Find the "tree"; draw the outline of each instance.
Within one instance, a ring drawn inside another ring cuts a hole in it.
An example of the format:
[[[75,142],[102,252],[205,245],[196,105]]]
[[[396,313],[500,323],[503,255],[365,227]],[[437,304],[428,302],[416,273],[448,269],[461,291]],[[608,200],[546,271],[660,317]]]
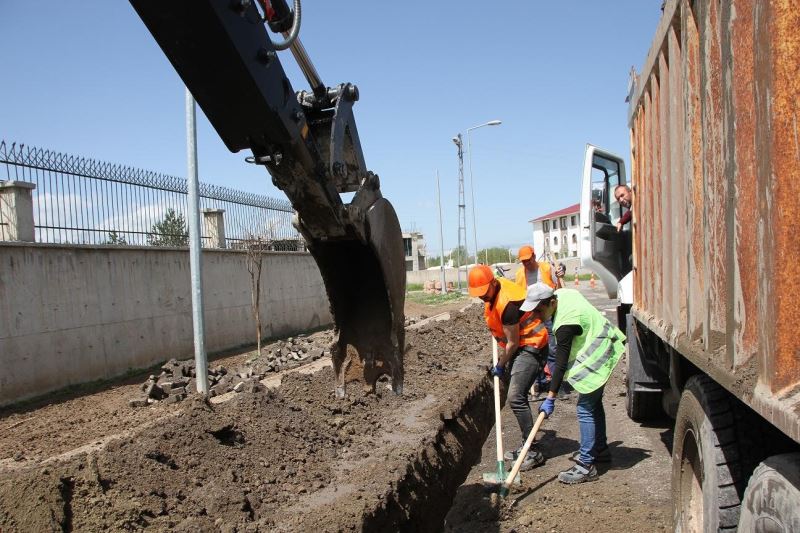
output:
[[[261,275],[264,256],[264,252],[270,249],[274,241],[274,231],[275,225],[273,224],[266,229],[266,236],[255,235],[249,231],[244,242],[246,253],[246,266],[250,277],[251,287],[251,310],[254,320],[256,328],[257,352],[259,356],[261,355],[262,333],[262,327],[260,307],[261,285]]]
[[[462,246],[454,248],[451,253],[451,257],[453,262],[453,266],[465,266],[463,265],[474,263],[474,257],[470,256],[465,246]]]
[[[441,265],[441,257],[437,255],[438,256],[432,257],[428,257],[426,260],[428,268],[429,267],[437,267]]]
[[[188,246],[189,238],[186,222],[183,215],[174,211],[173,207],[166,210],[164,217],[161,221],[154,223],[147,237],[147,241],[149,245],[154,246],[177,247]]]
[[[507,248],[499,247],[493,247],[480,251],[479,256],[482,260],[486,260],[487,256],[488,256],[487,264],[506,263],[513,261],[513,257],[509,261],[509,251]]]
[[[124,246],[128,244],[124,236],[120,235],[114,230],[108,232],[108,239],[102,244],[115,245],[119,245]]]

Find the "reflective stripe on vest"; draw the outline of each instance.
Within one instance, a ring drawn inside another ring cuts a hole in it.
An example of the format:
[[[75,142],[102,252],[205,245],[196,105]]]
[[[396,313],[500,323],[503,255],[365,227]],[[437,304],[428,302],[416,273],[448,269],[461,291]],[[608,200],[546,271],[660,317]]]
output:
[[[576,360],[572,368],[573,370],[578,366],[585,363],[596,350],[602,345],[605,340],[610,340],[609,344],[601,355],[581,368],[578,368],[577,371],[571,372],[568,381],[572,384],[586,379],[590,374],[599,372],[604,365],[613,357],[615,350],[615,346],[616,336],[608,337],[611,330],[611,324],[607,323],[604,327],[602,332]]]
[[[586,298],[577,291],[570,289],[560,289],[555,292],[558,302],[553,329],[557,331],[561,326],[576,325],[581,327],[583,333],[573,338],[565,379],[579,392],[585,394],[592,392],[606,383],[624,350],[623,342],[625,338],[621,331],[610,323]]]
[[[506,279],[498,279],[500,290],[496,298],[494,309],[489,303],[485,303],[484,317],[494,337],[502,348],[506,347],[508,340],[503,333],[502,315],[508,303],[512,301],[524,301],[526,290]],[[540,348],[547,344],[548,337],[544,325],[538,316],[529,311],[522,314],[519,324],[519,345]]]
[[[529,334],[520,336],[520,346],[531,346],[540,349],[543,345],[547,343],[547,337],[542,341],[538,338],[541,331],[547,327],[541,320],[533,329]],[[539,319],[531,313],[526,313],[527,317],[520,322],[520,329],[522,332],[523,326],[527,326]],[[503,348],[508,343],[508,339],[504,336],[493,336]]]

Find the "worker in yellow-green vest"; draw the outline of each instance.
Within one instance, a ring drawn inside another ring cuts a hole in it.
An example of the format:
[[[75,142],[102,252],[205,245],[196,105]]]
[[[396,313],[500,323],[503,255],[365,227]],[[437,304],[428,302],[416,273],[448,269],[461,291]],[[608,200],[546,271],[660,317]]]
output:
[[[602,401],[604,387],[624,351],[625,335],[607,320],[579,291],[571,289],[561,289],[554,291],[545,283],[537,283],[528,287],[526,298],[519,311],[538,311],[543,321],[552,320],[557,344],[555,365],[548,394],[538,410],[549,417],[553,412],[558,389],[564,379],[579,393],[577,404],[577,415],[580,431],[580,449],[574,456],[575,466],[559,474],[558,479],[563,483],[574,484],[597,479],[596,462],[610,462],[611,456],[607,442],[605,414]]]

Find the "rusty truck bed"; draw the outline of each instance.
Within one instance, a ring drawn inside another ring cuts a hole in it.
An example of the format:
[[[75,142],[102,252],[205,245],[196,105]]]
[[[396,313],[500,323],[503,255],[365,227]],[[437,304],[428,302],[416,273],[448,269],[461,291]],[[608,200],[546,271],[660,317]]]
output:
[[[800,263],[798,259],[800,204],[800,4],[797,0],[734,0],[719,3],[669,0],[635,90],[630,110],[632,183],[634,187],[634,316],[687,358],[796,441],[800,442],[800,347],[796,334],[796,320],[800,315]]]

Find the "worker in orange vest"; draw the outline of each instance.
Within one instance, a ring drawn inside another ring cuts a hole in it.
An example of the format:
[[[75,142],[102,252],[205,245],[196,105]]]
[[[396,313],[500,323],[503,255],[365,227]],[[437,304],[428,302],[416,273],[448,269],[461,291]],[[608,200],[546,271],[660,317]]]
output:
[[[549,262],[545,261],[537,262],[535,256],[535,252],[532,246],[526,245],[520,248],[518,252],[518,257],[523,267],[517,270],[515,279],[516,283],[525,288],[537,282],[542,282],[554,289],[559,288],[557,283],[558,279],[553,276],[552,268]]]
[[[523,444],[533,427],[533,417],[528,401],[528,392],[541,371],[548,351],[547,332],[537,314],[520,312],[520,307],[525,299],[528,290],[509,280],[496,278],[488,266],[479,265],[470,270],[468,275],[469,295],[480,298],[484,303],[484,317],[491,333],[504,350],[499,356],[497,365],[492,368],[492,374],[504,380],[508,386],[508,400],[520,428]],[[522,464],[521,470],[529,470],[544,463],[545,459],[541,452],[531,448]],[[516,461],[521,448],[506,453],[505,460]]]
[[[519,249],[518,256],[523,268],[517,269],[515,280],[517,284],[526,289],[537,282],[541,282],[554,289],[563,288],[561,277],[555,276],[551,264],[546,261],[536,261],[535,249],[531,246],[525,245]],[[540,375],[535,381],[532,393],[536,399],[548,388],[555,362],[554,358],[556,349],[555,338],[551,332],[552,323],[545,323],[548,334],[548,341],[549,349],[545,364]]]

